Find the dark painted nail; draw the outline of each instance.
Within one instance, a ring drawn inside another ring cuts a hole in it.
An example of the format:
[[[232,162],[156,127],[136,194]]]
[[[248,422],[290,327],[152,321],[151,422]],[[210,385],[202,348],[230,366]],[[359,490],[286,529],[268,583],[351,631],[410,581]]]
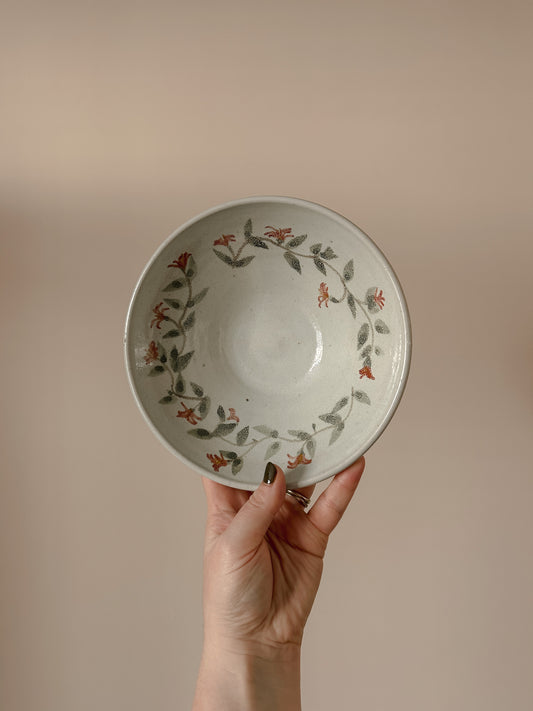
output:
[[[277,469],[275,465],[271,462],[266,465],[265,474],[264,472],[263,482],[267,484],[272,484],[276,477],[277,473]]]

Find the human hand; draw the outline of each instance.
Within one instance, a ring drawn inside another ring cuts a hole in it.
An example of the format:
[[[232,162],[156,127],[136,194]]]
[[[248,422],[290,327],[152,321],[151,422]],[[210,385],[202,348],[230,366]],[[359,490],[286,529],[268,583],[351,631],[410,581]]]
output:
[[[340,520],[356,489],[364,468],[362,458],[334,477],[307,514],[300,504],[286,494],[285,476],[279,467],[272,468],[276,478],[270,483],[262,483],[254,493],[230,488],[207,479],[203,480],[208,506],[204,561],[204,651],[194,709],[214,709],[207,700],[210,688],[216,695],[216,709],[224,708],[220,688],[228,682],[228,673],[233,680],[228,692],[233,695],[227,706],[234,711],[240,707],[234,693],[242,694],[242,709],[262,708],[260,698],[263,693],[268,708],[299,709],[299,656],[304,627],[319,586],[328,537]],[[315,487],[306,487],[299,492],[310,498]],[[273,685],[277,690],[279,705],[272,703]],[[247,683],[242,682],[244,666]]]

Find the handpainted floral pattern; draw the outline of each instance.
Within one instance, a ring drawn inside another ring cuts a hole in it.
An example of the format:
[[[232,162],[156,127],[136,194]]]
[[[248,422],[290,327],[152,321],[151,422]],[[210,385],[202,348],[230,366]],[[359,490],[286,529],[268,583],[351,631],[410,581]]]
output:
[[[298,274],[302,274],[302,264],[307,260],[311,261],[316,269],[327,278],[333,277],[339,284],[340,290],[336,296],[333,287],[324,280],[320,282],[318,289],[318,308],[329,307],[329,303],[336,304],[346,303],[354,320],[358,320],[360,314],[363,320],[358,330],[356,340],[358,355],[363,367],[359,370],[359,377],[376,380],[372,370],[374,357],[381,355],[383,351],[376,343],[376,334],[386,334],[390,332],[388,326],[380,319],[373,320],[372,315],[384,310],[386,300],[383,290],[377,286],[370,287],[363,298],[358,298],[349,286],[355,275],[354,259],[350,259],[341,270],[332,262],[338,258],[330,244],[325,246],[322,242],[312,243],[307,252],[297,249],[308,240],[308,234],[294,235],[291,227],[266,226],[261,237],[254,234],[252,221],[248,219],[244,225],[242,241],[240,246],[234,234],[235,246],[227,244],[228,252],[212,248],[217,257],[233,268],[246,267],[254,259],[255,255],[242,256],[245,248],[249,247],[262,249],[277,248],[282,250],[285,261]],[[213,245],[223,244],[217,239]]]
[[[195,323],[195,307],[208,294],[208,286],[198,291],[193,288],[197,267],[192,253],[183,252],[167,266],[178,270],[178,276],[161,291],[170,294],[153,307],[150,328],[161,332],[160,340],[151,340],[146,348],[145,363],[152,366],[148,376],[167,375],[168,388],[158,403],[168,406],[177,403],[176,417],[193,426],[187,434],[200,440],[211,440],[222,443],[219,448],[206,454],[214,473],[229,466],[233,475],[240,473],[249,452],[262,445],[265,461],[284,453],[287,459],[286,468],[291,470],[311,464],[316,453],[317,441],[329,433],[328,445],[333,444],[341,435],[356,404],[370,405],[371,401],[367,393],[354,387],[306,429],[293,429],[282,432],[268,425],[240,425],[241,420],[235,407],[224,408],[220,403],[216,409],[217,421],[209,427],[204,425],[211,413],[211,401],[202,386],[185,378],[184,372],[194,357],[194,350],[187,350],[188,336]],[[252,221],[248,220],[244,226],[241,244],[234,234],[223,234],[213,241],[213,251],[220,260],[233,268],[247,267],[257,255],[243,253],[247,247],[259,249],[280,248],[290,268],[301,275],[303,262],[308,259],[329,282],[332,277],[338,282],[331,295],[332,286],[323,279],[318,286],[318,307],[346,303],[355,321],[361,312],[363,321],[356,334],[356,348],[363,366],[358,370],[359,379],[375,380],[372,357],[383,352],[375,343],[376,334],[389,334],[389,327],[379,318],[373,319],[372,314],[380,313],[385,308],[385,297],[381,288],[374,286],[368,289],[363,299],[356,297],[349,285],[355,274],[354,260],[350,259],[341,270],[331,262],[338,258],[331,246],[315,242],[306,253],[296,249],[307,240],[307,235],[294,235],[291,227],[266,226],[261,237],[254,235]]]
[[[328,307],[329,297],[328,287],[325,282],[321,282],[319,287],[318,306],[320,307],[324,304],[326,308]]]

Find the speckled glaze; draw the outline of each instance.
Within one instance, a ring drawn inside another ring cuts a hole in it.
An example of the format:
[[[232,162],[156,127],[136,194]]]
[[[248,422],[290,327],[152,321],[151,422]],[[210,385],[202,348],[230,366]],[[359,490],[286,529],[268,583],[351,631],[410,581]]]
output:
[[[301,487],[332,476],[366,451],[384,430],[399,403],[408,375],[411,346],[409,317],[403,293],[392,268],[374,243],[350,221],[320,205],[293,198],[252,197],[221,205],[187,222],[165,241],[147,265],[134,291],[127,318],[125,338],[126,365],[134,396],[149,425],[165,445],[192,468],[217,481],[237,488],[254,489],[262,479],[266,461],[274,461],[286,471],[289,487]]]

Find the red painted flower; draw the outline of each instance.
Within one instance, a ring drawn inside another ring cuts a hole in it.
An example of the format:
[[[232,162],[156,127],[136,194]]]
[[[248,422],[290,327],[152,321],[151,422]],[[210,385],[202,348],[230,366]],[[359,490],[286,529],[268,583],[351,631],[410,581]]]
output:
[[[215,472],[219,472],[220,468],[228,465],[229,463],[224,457],[223,455],[207,454],[207,457],[210,461],[212,465]]]
[[[145,354],[144,359],[147,365],[159,359],[159,355],[158,348],[155,341],[151,341],[147,349],[146,356]]]
[[[364,366],[363,368],[359,370],[360,378],[361,380],[363,377],[367,377],[368,379],[375,380],[375,378],[372,373],[370,366]]]
[[[287,466],[288,469],[294,469],[300,465],[306,465],[311,463],[312,459],[306,459],[305,455],[301,451],[297,456],[287,455],[289,462]]]
[[[154,306],[153,312],[155,316],[153,320],[151,321],[150,326],[152,328],[155,324],[159,330],[161,328],[160,324],[168,318],[164,312],[169,310],[169,307],[161,308],[164,302],[160,302],[155,308]]]
[[[235,236],[233,235],[221,235],[223,236],[214,241],[214,245],[220,245],[228,247],[230,242],[235,242],[236,240]]]
[[[379,289],[379,295],[378,292],[378,288],[376,288],[375,292],[373,297],[375,302],[379,307],[381,309],[384,307],[385,303],[385,298],[383,295],[383,291]]]
[[[190,253],[185,252],[180,255],[178,259],[173,261],[173,262],[167,266],[182,269],[180,270],[185,271],[188,261],[191,256]]]
[[[328,288],[325,282],[322,282],[319,287],[318,304],[320,308],[324,302],[326,308],[328,307],[329,295]]]
[[[266,236],[275,239],[281,243],[285,240],[287,236],[291,236],[292,228],[275,228],[271,226],[267,226],[266,229],[271,231],[267,231],[263,234]]]
[[[228,421],[231,420],[233,420],[238,423],[240,422],[240,418],[236,415],[236,412],[234,408],[229,408],[229,414]]]
[[[184,418],[188,422],[193,425],[197,425],[199,420],[198,416],[195,413],[193,409],[187,408],[185,404],[181,401],[181,405],[184,409],[178,412],[176,416],[179,418]]]

